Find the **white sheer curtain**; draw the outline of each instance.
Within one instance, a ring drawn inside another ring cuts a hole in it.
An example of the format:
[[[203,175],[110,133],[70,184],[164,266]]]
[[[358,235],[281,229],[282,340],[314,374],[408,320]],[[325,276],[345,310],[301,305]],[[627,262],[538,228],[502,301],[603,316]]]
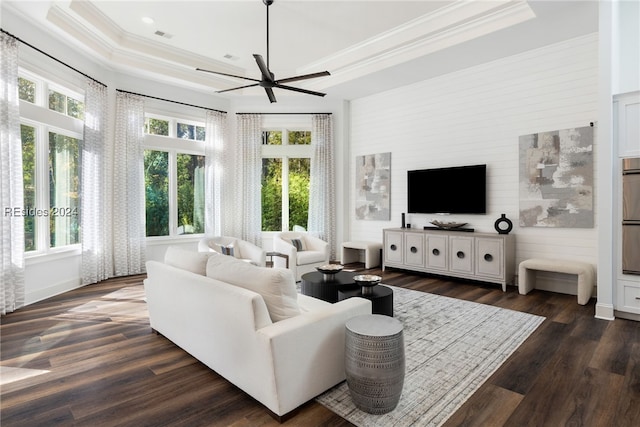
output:
[[[205,166],[205,234],[211,236],[218,236],[222,235],[222,225],[223,221],[222,212],[222,193],[225,182],[225,176],[223,172],[225,144],[227,129],[227,117],[226,113],[213,111],[207,111],[206,115]]]
[[[111,204],[107,188],[105,167],[107,163],[105,156],[108,152],[106,148],[107,127],[107,87],[101,84],[90,80],[86,83],[85,100],[85,111],[84,134],[81,155],[81,209],[82,281],[83,285],[95,283],[111,277],[113,271],[112,230],[111,218],[109,214]]]
[[[109,169],[112,170],[113,194],[113,255],[115,276],[131,275],[145,272],[146,251],[145,234],[145,204],[143,160],[145,155],[142,147],[144,136],[144,103],[141,97],[126,93],[118,92],[116,106],[116,125],[114,155]]]
[[[262,160],[261,155],[262,133],[262,116],[258,114],[243,114],[238,116],[238,152],[236,170],[240,173],[236,174],[238,186],[234,196],[234,207],[239,207],[240,215],[235,215],[240,221],[240,238],[261,246],[261,176]]]
[[[20,134],[18,80],[18,42],[15,38],[0,32],[0,204],[3,210],[16,208],[23,209],[22,143]],[[25,301],[24,266],[24,219],[22,215],[8,215],[4,211],[0,217],[0,260],[1,264],[0,291],[0,311],[3,315],[23,306]]]
[[[333,157],[333,135],[332,116],[327,114],[312,115],[312,139],[311,143],[313,150],[311,161],[309,205],[308,231],[314,235],[329,243],[330,253],[330,258],[335,260],[336,222],[335,173]]]

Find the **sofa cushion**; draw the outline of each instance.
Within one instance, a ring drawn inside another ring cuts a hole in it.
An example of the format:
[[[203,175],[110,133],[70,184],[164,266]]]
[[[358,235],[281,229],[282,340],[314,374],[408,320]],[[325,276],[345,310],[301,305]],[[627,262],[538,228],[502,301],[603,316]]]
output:
[[[171,246],[166,249],[164,260],[165,263],[174,267],[189,271],[196,274],[202,275],[206,275],[206,267],[208,259],[215,253],[209,253],[190,251],[177,246]]]
[[[238,286],[260,294],[263,298],[273,322],[295,316],[301,313],[297,300],[297,293],[294,276],[291,270],[286,269],[259,267],[228,256],[214,256],[208,259],[206,267],[206,276]]]

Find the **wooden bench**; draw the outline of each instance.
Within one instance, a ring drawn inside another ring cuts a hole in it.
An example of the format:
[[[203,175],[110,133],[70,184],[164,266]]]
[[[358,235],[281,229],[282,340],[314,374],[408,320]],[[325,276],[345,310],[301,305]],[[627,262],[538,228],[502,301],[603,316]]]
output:
[[[582,305],[586,305],[591,297],[595,281],[595,274],[593,266],[589,263],[571,260],[533,258],[523,261],[519,265],[518,288],[520,294],[524,295],[534,289],[536,275],[535,270],[569,274],[574,274],[578,276],[577,295],[578,303]]]

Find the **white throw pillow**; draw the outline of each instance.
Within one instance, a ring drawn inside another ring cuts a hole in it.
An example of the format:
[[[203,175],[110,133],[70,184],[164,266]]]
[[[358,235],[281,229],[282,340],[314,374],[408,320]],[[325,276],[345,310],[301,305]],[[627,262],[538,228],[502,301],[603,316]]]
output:
[[[219,280],[259,293],[263,298],[273,322],[296,316],[301,313],[297,300],[297,293],[294,276],[291,270],[286,269],[259,267],[239,260],[229,256],[213,256],[207,261],[206,276]]]
[[[206,267],[208,259],[216,253],[210,253],[190,251],[177,246],[169,246],[165,254],[164,261],[166,264],[204,276],[206,273]]]

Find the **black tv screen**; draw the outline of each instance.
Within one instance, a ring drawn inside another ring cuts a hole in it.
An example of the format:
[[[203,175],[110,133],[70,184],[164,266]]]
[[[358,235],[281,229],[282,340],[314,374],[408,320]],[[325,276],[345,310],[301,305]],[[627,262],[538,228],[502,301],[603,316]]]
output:
[[[431,213],[468,214],[486,214],[486,165],[465,166],[417,170],[412,170],[407,172],[408,188],[408,213]]]

